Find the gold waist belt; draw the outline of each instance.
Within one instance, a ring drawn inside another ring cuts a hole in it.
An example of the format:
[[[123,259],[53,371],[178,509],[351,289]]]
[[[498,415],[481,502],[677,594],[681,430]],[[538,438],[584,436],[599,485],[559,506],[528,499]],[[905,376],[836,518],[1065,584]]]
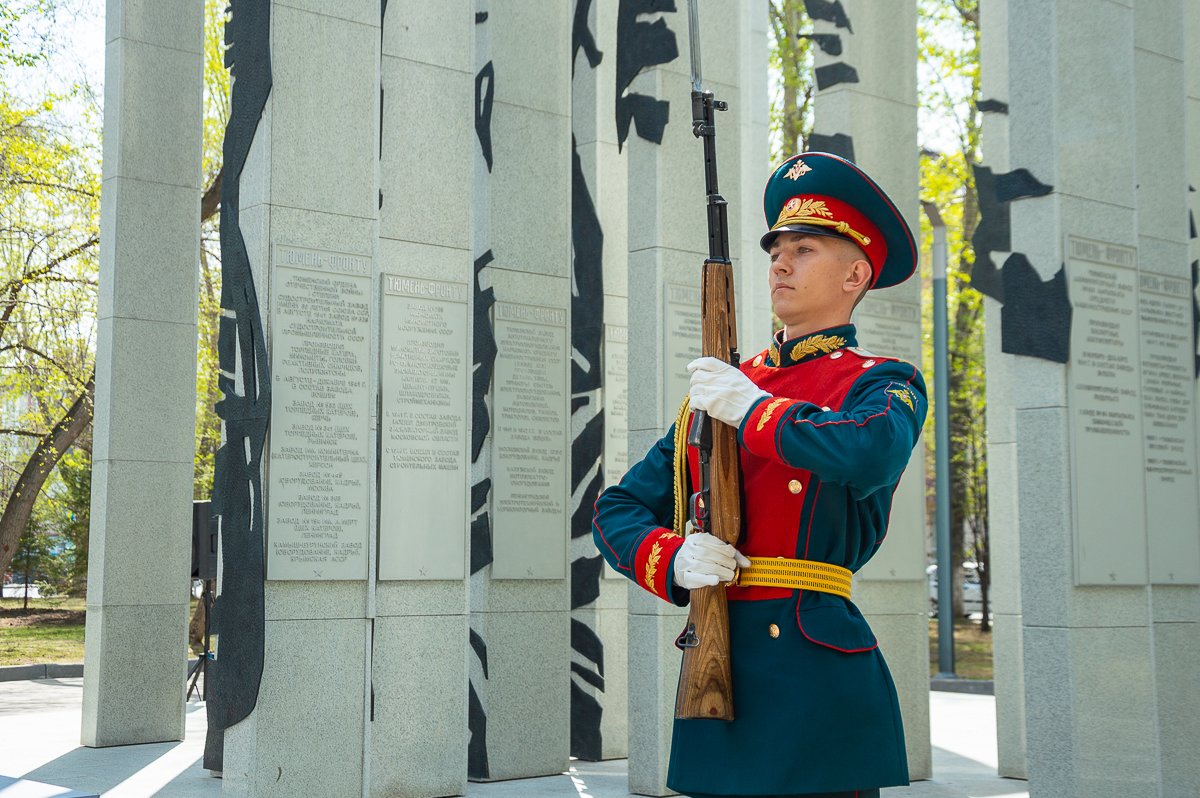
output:
[[[763,557],[749,557],[751,564],[748,568],[740,568],[731,583],[740,586],[774,587],[817,591],[837,595],[850,600],[851,593],[851,570],[835,565],[811,560]]]

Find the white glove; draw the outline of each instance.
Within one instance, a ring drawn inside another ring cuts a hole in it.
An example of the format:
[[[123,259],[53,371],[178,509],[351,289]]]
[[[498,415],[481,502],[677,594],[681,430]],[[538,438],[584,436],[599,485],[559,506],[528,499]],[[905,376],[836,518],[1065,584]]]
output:
[[[686,536],[674,559],[674,581],[676,585],[689,590],[709,586],[733,579],[736,566],[749,567],[750,561],[732,546],[707,533],[696,532]]]
[[[739,426],[756,400],[771,395],[757,386],[737,368],[714,357],[703,357],[690,362],[687,367],[691,374],[690,393],[690,402],[692,409],[705,411],[712,417],[734,427]]]

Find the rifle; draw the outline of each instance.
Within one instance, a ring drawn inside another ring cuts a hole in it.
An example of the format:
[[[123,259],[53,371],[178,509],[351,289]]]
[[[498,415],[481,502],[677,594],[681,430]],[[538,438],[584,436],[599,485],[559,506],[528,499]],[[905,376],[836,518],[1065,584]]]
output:
[[[715,100],[712,92],[703,90],[701,80],[698,22],[696,0],[688,0],[691,59],[693,134],[703,142],[709,254],[702,269],[702,353],[737,365],[733,273],[728,251],[727,202],[718,191],[715,140],[715,110],[727,110],[727,103]],[[727,603],[724,584],[691,590],[688,624],[677,642],[684,652],[674,717],[734,720]],[[706,412],[695,412],[687,443],[698,448],[701,483],[689,502],[694,529],[703,530],[732,545],[737,543],[741,528],[739,451],[735,428],[708,418]]]

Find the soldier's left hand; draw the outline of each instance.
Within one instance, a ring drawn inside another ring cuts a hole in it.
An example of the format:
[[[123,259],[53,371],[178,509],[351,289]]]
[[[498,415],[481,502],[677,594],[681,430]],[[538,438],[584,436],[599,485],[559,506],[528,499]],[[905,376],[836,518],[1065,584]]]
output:
[[[692,409],[705,411],[712,417],[737,428],[757,400],[770,394],[757,386],[737,368],[714,357],[703,357],[690,362],[687,367],[691,375],[689,396]]]

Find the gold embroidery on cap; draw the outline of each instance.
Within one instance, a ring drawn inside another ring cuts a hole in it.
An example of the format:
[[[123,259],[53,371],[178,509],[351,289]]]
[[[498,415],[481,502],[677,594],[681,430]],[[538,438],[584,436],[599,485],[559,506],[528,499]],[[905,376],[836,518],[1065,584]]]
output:
[[[786,174],[785,176],[793,180],[797,180],[805,174],[813,169],[801,160],[797,160]]]

